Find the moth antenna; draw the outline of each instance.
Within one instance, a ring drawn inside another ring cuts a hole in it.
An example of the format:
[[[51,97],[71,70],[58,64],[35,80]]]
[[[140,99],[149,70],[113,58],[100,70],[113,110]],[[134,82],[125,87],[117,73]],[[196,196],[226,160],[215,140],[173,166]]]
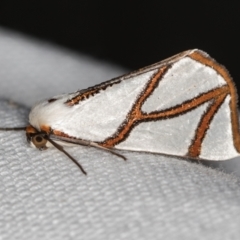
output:
[[[117,156],[121,158],[125,161],[128,159],[123,155],[118,153],[111,149],[103,147],[93,142],[90,142],[89,145],[90,146],[104,150],[110,152],[112,154]]]
[[[56,148],[60,151],[62,152],[69,158],[79,167],[83,174],[87,175],[86,171],[85,171],[81,165],[76,161],[77,160],[73,158],[69,153],[65,151],[63,147],[55,142],[49,138],[46,139]]]
[[[26,127],[15,127],[11,128],[0,128],[0,131],[17,131],[26,130]]]
[[[71,143],[78,145],[88,146],[96,148],[103,150],[104,150],[111,153],[112,154],[121,158],[126,161],[127,159],[124,155],[120,154],[109,148],[108,148],[101,146],[98,144],[94,142],[78,139],[70,139],[65,137],[59,136],[50,135],[51,139],[54,139],[63,141]]]

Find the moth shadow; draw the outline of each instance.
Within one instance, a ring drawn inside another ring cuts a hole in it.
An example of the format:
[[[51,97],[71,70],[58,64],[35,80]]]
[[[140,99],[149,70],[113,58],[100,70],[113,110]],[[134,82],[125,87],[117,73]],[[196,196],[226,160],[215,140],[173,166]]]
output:
[[[240,177],[240,157],[233,158],[233,159],[217,161],[210,160],[204,159],[196,159],[190,158],[186,156],[169,155],[169,154],[158,153],[144,152],[147,153],[163,156],[167,158],[173,158],[178,160],[181,161],[189,162],[190,163],[202,165],[206,167],[220,171],[224,173],[233,175],[238,177],[239,179]]]

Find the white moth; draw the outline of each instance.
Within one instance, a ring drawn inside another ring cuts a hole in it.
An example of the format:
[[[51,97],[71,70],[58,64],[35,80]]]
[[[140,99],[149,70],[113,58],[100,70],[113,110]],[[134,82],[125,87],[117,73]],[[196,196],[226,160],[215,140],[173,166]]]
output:
[[[27,138],[31,145],[41,150],[51,146],[58,148],[76,163],[84,174],[86,173],[79,163],[64,150],[62,146],[72,144],[89,145],[95,147],[105,149],[125,159],[125,157],[115,152],[115,149],[157,153],[194,159],[215,160],[226,160],[240,155],[240,143],[239,126],[237,110],[237,94],[233,81],[225,68],[202,51],[196,49],[183,52],[160,62],[131,73],[83,90],[68,94],[63,94],[41,102],[33,107],[29,115],[29,126],[22,128],[0,128],[0,130],[26,130]]]

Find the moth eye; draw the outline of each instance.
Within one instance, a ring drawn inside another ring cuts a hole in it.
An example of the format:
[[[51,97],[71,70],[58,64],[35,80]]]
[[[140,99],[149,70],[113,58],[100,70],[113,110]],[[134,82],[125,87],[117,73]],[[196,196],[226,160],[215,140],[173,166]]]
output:
[[[36,147],[37,148],[42,149],[40,150],[45,149],[46,149],[46,145],[47,141],[43,136],[39,135],[36,135],[32,137],[32,142]]]

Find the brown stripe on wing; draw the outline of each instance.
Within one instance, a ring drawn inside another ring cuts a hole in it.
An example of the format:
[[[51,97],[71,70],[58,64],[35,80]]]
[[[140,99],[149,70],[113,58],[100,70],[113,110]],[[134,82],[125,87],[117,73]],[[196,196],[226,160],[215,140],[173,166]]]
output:
[[[214,116],[217,112],[221,106],[224,101],[226,97],[229,93],[227,92],[225,93],[224,93],[215,98],[213,103],[209,106],[207,110],[202,116],[197,128],[194,139],[193,139],[191,144],[189,148],[187,156],[194,158],[199,157],[199,156],[201,153],[201,148],[203,140],[206,134],[212,120]]]
[[[205,93],[203,93],[193,99],[183,102],[183,103],[170,108],[162,111],[156,111],[146,114],[148,113],[143,113],[142,116],[142,120],[146,120],[149,119],[153,120],[155,119],[157,120],[171,118],[176,117],[196,108],[197,107],[206,102],[216,98],[220,95],[224,94],[225,95],[229,93],[229,89],[227,85],[224,85],[224,86],[211,90]]]
[[[230,75],[223,65],[221,65],[214,60],[209,57],[208,56],[196,51],[189,55],[191,58],[205,65],[214,69],[217,73],[223,77],[229,87],[229,93],[231,97],[229,105],[231,114],[232,132],[234,145],[237,151],[240,152],[240,140],[239,125],[237,101],[237,92],[233,81]]]
[[[65,104],[69,105],[67,106],[72,106],[78,104],[82,101],[88,99],[88,98],[93,96],[97,94],[102,90],[106,90],[105,89],[121,82],[119,79],[119,81],[113,80],[115,81],[111,81],[105,82],[103,83],[90,88],[83,92],[84,91],[79,91],[79,94],[78,94],[74,97],[66,101]]]

